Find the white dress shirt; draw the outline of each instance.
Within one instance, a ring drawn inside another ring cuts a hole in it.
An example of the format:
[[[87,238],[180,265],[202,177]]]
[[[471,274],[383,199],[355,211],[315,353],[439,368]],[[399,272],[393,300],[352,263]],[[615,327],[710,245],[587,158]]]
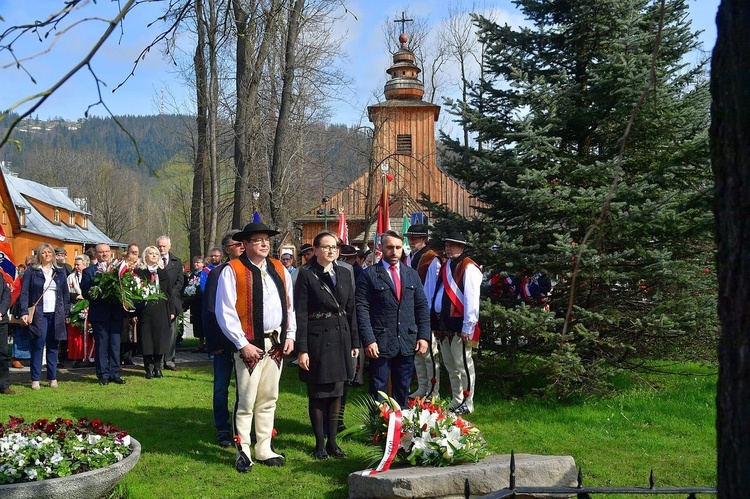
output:
[[[217,322],[227,338],[233,343],[238,350],[249,344],[235,307],[237,299],[236,277],[232,266],[227,264],[221,272],[217,287],[215,309]],[[274,282],[267,272],[267,260],[263,260],[260,265],[255,265],[260,269],[263,288],[263,330],[268,331],[280,327],[282,319],[282,305]],[[293,282],[288,270],[284,269],[285,277],[287,301],[287,323],[286,339],[296,340],[296,318],[293,299]]]
[[[464,309],[464,313],[462,329],[462,334],[473,334],[475,327],[479,320],[480,292],[483,276],[481,270],[475,265],[472,264],[467,266],[463,276]],[[444,289],[441,278],[434,276],[433,291],[435,286],[439,286],[435,297],[433,310],[439,315],[442,310],[442,302],[444,293]],[[427,282],[433,274],[429,270],[425,285],[425,290],[427,290]],[[428,295],[428,299],[432,307],[432,295]],[[430,269],[438,259],[436,257],[430,265]],[[438,262],[438,273],[440,267]],[[450,271],[450,266],[446,271]]]

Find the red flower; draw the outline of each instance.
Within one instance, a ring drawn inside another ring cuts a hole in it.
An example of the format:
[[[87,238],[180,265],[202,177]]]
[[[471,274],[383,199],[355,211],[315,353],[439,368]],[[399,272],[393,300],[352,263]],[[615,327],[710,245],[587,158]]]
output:
[[[463,394],[465,398],[471,397],[470,396],[470,391],[468,390],[464,390]]]
[[[273,428],[272,431],[272,438],[275,437],[276,437],[277,433],[277,429],[275,428]]]
[[[241,439],[239,435],[237,434],[236,433],[233,437],[234,443],[237,445],[241,444]]]
[[[382,418],[387,421],[388,420],[390,415],[393,411],[388,407],[384,404],[383,403],[380,407],[381,415]]]
[[[435,385],[437,381],[435,377],[432,377],[430,381],[433,386]]]

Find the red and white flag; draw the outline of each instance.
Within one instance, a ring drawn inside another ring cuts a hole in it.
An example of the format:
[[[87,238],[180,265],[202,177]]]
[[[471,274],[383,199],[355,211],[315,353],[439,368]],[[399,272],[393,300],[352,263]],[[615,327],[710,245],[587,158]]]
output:
[[[391,229],[390,220],[389,198],[388,191],[388,183],[393,180],[393,176],[389,174],[385,174],[383,177],[383,186],[380,200],[378,206],[377,234],[381,234]]]
[[[346,221],[345,214],[344,210],[339,210],[339,215],[338,228],[337,235],[343,244],[348,245],[349,243],[349,236],[348,225]]]

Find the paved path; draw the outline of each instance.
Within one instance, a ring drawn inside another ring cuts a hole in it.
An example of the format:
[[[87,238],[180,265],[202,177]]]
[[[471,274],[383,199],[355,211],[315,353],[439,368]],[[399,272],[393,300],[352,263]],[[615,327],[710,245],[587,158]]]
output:
[[[206,353],[193,353],[194,346],[182,348],[178,346],[175,360],[177,365],[200,364],[207,364],[211,361]],[[75,378],[84,375],[95,375],[95,370],[94,366],[72,369],[73,361],[65,361],[62,368],[58,368],[59,378],[62,380]],[[29,359],[21,360],[24,365],[23,369],[10,368],[10,380],[11,384],[22,383],[28,382],[29,378]],[[143,368],[143,356],[138,356],[133,358],[135,365],[131,366],[123,366],[123,375],[142,374]],[[189,339],[194,338],[191,325],[186,317],[185,322],[184,338]],[[42,381],[46,381],[46,375],[44,367],[42,373]]]

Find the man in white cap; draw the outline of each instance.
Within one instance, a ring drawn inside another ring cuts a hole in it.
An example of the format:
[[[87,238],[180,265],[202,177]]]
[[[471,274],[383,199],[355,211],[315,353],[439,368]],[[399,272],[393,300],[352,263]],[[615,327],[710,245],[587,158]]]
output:
[[[452,395],[452,410],[458,414],[472,413],[474,409],[473,399],[476,385],[476,377],[471,348],[478,346],[479,334],[479,322],[480,288],[483,276],[479,265],[464,253],[469,244],[461,232],[451,232],[445,238],[445,252],[447,260],[443,265],[436,277],[429,273],[425,285],[431,305],[431,323],[434,333],[440,344],[441,355],[450,378]]]
[[[242,231],[233,235],[231,239],[244,243],[245,253],[238,258],[229,262],[220,272],[216,292],[215,312],[218,325],[237,350],[233,357],[236,379],[236,398],[233,422],[237,454],[234,468],[241,473],[251,472],[253,464],[250,451],[252,426],[255,422],[256,443],[254,447],[256,461],[269,466],[284,466],[284,458],[273,450],[271,443],[283,356],[293,351],[296,332],[296,320],[293,299],[293,287],[291,275],[279,260],[270,257],[270,237],[279,234],[260,222],[251,222]]]
[[[416,270],[424,287],[428,273],[432,272],[436,279],[441,267],[442,259],[428,245],[429,227],[425,224],[415,224],[410,226],[404,236],[408,237],[412,252],[406,259],[406,264]],[[415,391],[410,394],[410,398],[423,397],[429,400],[434,397],[440,399],[440,362],[438,341],[432,333],[430,339],[428,349],[423,355],[415,355],[415,370],[417,377],[418,385]],[[428,293],[428,289],[424,288],[428,301],[433,297]]]

